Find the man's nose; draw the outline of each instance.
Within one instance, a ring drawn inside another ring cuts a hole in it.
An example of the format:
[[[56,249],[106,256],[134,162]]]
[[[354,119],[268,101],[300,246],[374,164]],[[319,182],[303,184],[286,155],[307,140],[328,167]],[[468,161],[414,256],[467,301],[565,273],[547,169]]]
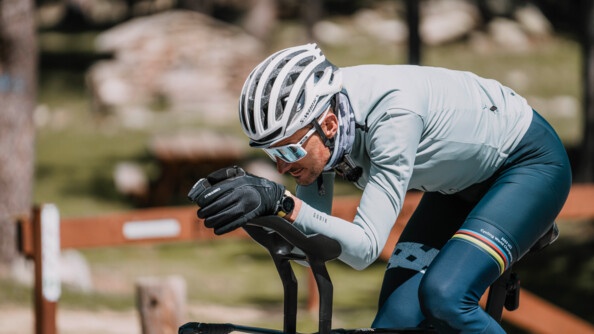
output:
[[[280,174],[284,174],[288,172],[290,170],[290,166],[291,164],[286,162],[283,160],[279,158],[276,159],[276,164],[277,170]]]

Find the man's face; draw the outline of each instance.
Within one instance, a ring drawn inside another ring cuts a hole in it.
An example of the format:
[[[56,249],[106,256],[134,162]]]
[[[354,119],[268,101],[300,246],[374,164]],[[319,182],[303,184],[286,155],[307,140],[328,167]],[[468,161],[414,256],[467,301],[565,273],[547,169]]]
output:
[[[293,163],[288,163],[278,157],[276,160],[276,166],[279,173],[283,174],[287,173],[291,175],[295,178],[297,184],[302,185],[308,185],[314,182],[321,173],[330,157],[331,152],[329,148],[325,146],[319,134],[316,132],[301,146],[307,151],[307,155],[301,159]],[[333,138],[337,130],[338,121],[335,115],[329,112],[321,123],[321,127],[328,138]],[[291,136],[273,146],[280,146],[297,143],[311,128],[311,125],[299,130]]]

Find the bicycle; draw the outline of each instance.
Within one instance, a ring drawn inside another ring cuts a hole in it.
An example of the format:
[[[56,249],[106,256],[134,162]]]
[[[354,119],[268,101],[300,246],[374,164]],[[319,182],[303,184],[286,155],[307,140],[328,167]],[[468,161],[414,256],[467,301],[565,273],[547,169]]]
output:
[[[304,261],[308,263],[313,273],[319,294],[318,334],[361,334],[371,332],[385,334],[403,334],[438,333],[433,328],[411,328],[389,329],[368,328],[348,329],[331,329],[333,293],[333,286],[326,267],[326,262],[336,259],[341,254],[341,246],[337,241],[322,234],[306,235],[301,232],[291,224],[278,216],[267,216],[254,219],[243,227],[249,236],[268,250],[272,258],[282,282],[284,293],[284,315],[282,331],[271,329],[245,326],[229,323],[211,323],[189,322],[179,327],[178,334],[224,334],[234,332],[258,334],[297,334],[297,280],[290,263],[292,261]],[[503,308],[512,311],[519,307],[519,300],[520,282],[518,276],[510,267],[490,286],[485,311],[497,321],[501,321]],[[559,234],[558,226],[554,223],[550,230],[542,236],[529,252],[535,252],[542,249],[556,240]]]

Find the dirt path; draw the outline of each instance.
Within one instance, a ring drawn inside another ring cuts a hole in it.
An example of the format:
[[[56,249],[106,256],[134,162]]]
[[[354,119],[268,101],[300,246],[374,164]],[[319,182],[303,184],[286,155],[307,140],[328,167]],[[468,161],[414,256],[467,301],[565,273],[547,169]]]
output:
[[[140,334],[141,330],[137,310],[118,311],[104,310],[97,311],[62,309],[58,309],[58,333],[63,334]],[[247,324],[258,319],[273,319],[278,318],[278,322],[282,324],[282,317],[280,313],[255,310],[251,308],[238,308],[213,305],[191,305],[188,311],[188,319],[199,319],[206,322],[230,322],[230,315],[234,316],[232,322]],[[0,306],[0,334],[34,334],[34,327],[33,309],[20,306]]]
[[[97,311],[69,310],[59,309],[57,314],[58,332],[62,334],[87,333],[88,334],[101,334],[140,333],[140,327],[136,312],[134,310],[119,312],[105,310]],[[34,333],[34,320],[32,308],[2,306],[0,309],[0,334],[23,334]]]

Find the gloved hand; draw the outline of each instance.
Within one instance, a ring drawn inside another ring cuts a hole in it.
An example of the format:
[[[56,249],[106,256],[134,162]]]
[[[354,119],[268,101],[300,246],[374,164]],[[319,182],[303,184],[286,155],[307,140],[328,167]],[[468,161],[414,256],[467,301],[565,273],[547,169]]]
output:
[[[285,190],[284,186],[269,180],[246,173],[242,168],[235,166],[234,167],[224,168],[209,174],[205,179],[201,179],[193,186],[188,195],[189,199],[200,207],[197,213],[199,218],[204,219],[205,227],[214,228],[215,234],[220,235],[234,230],[244,225],[250,220],[257,217],[276,214],[281,200]]]

